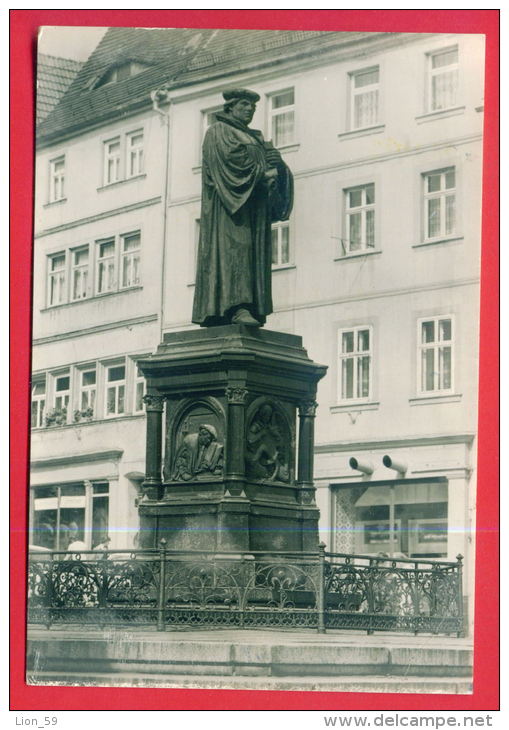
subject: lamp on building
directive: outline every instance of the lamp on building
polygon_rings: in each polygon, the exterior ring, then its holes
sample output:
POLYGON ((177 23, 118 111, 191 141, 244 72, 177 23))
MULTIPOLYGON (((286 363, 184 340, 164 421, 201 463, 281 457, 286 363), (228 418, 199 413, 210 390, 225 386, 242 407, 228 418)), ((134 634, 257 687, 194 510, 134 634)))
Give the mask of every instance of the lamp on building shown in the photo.
POLYGON ((399 462, 394 460, 388 455, 384 455, 382 461, 383 461, 383 465, 401 474, 405 474, 408 468, 407 464, 403 462, 399 462))
POLYGON ((370 462, 364 461, 360 461, 354 457, 349 458, 349 464, 352 469, 356 470, 368 475, 372 474, 374 470, 373 466, 370 462))

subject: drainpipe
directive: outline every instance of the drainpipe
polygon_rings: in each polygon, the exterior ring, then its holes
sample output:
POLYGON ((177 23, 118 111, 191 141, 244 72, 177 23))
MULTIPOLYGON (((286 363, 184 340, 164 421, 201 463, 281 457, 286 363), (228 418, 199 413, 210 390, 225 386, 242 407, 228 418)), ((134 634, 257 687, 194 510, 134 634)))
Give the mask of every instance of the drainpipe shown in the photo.
POLYGON ((374 470, 373 466, 371 462, 366 462, 360 461, 354 457, 349 458, 349 466, 353 469, 361 472, 367 475, 371 475, 374 470))
POLYGON ((162 342, 163 332, 163 322, 165 290, 166 254, 167 231, 168 208, 170 185, 170 121, 171 101, 167 84, 163 84, 161 88, 152 91, 150 95, 153 110, 160 115, 161 123, 165 125, 166 129, 165 150, 165 177, 163 203, 163 245, 161 267, 161 285, 160 289, 161 293, 159 312, 159 342, 162 342), (161 103, 167 103, 168 107, 166 111, 160 108, 161 103))
POLYGON ((401 475, 405 474, 408 468, 407 464, 403 462, 398 462, 394 460, 388 455, 384 455, 382 460, 385 467, 392 469, 397 472, 401 475))

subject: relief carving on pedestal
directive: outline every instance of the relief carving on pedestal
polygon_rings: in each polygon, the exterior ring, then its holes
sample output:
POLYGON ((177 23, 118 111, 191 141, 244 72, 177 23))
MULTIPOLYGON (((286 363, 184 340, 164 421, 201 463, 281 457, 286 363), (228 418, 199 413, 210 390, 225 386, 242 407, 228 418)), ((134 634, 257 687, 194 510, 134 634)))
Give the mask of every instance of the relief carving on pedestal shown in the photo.
POLYGON ((211 424, 200 424, 197 432, 187 434, 183 439, 175 457, 172 477, 172 481, 188 481, 194 479, 207 479, 213 476, 222 476, 223 470, 223 444, 218 441, 216 429, 211 424))
POLYGON ((223 477, 224 449, 223 422, 216 412, 205 404, 199 403, 185 410, 184 414, 172 423, 171 416, 168 430, 166 459, 164 471, 164 480, 173 482, 202 481, 223 477))
POLYGON ((288 483, 291 479, 291 434, 287 421, 273 404, 265 401, 254 413, 248 425, 247 431, 245 461, 247 478, 288 483))

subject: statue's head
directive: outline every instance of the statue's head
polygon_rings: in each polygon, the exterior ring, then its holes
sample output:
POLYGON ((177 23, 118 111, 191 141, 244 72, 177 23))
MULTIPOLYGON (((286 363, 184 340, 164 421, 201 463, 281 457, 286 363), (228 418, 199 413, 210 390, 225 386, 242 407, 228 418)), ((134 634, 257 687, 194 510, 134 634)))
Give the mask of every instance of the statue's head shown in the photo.
POLYGON ((198 431, 198 440, 200 444, 207 446, 213 441, 217 440, 217 434, 216 429, 212 426, 208 424, 200 424, 198 431))
POLYGON ((259 101, 260 97, 256 92, 246 89, 230 89, 223 92, 223 98, 225 99, 224 112, 236 120, 248 126, 253 117, 257 102, 259 101))

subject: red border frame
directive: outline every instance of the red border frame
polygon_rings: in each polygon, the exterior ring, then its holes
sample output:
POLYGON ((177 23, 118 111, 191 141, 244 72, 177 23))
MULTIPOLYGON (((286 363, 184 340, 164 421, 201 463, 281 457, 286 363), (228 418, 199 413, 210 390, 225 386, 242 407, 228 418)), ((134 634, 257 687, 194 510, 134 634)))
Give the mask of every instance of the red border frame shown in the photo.
POLYGON ((470 711, 499 709, 499 622, 498 441, 499 413, 498 368, 499 264, 498 260, 499 102, 499 10, 490 10, 118 10, 41 10, 10 10, 11 104, 11 292, 11 499, 10 503, 11 595, 11 710, 302 710, 453 710, 470 711), (36 32, 40 25, 177 27, 274 28, 325 30, 482 33, 486 35, 486 65, 481 294, 481 335, 479 421, 479 454, 478 483, 474 675, 473 695, 425 695, 354 693, 221 690, 185 690, 40 687, 27 686, 24 681, 25 655, 25 585, 19 576, 25 573, 26 498, 28 448, 31 291, 33 204, 33 134, 36 32))

